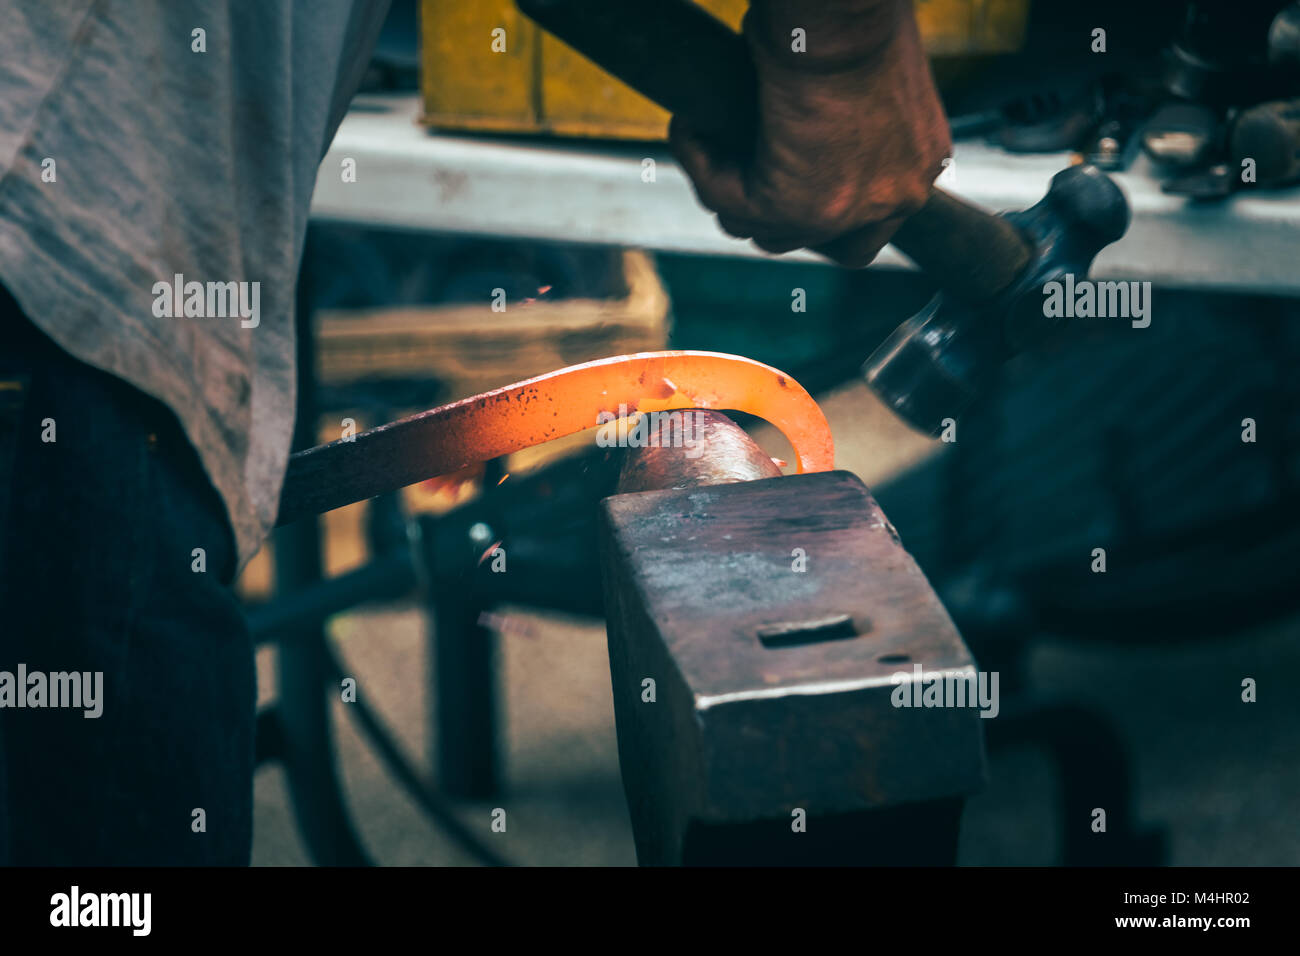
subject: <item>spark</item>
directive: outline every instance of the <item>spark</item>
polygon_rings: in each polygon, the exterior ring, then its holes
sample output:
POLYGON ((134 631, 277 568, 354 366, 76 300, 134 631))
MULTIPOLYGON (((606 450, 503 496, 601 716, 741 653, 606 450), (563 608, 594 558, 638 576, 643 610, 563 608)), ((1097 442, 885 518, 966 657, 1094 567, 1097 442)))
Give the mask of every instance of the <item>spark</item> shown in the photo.
POLYGON ((498 539, 486 548, 477 561, 475 565, 481 565, 501 544, 504 539, 498 539))

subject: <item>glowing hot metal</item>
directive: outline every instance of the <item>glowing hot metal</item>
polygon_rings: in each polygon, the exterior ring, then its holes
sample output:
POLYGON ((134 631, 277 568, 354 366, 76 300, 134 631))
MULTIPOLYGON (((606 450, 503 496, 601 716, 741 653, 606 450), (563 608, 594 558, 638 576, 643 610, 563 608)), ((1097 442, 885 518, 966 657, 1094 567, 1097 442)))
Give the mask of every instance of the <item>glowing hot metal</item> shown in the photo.
POLYGON ((616 356, 566 368, 430 410, 291 456, 281 497, 278 525, 329 510, 593 427, 624 409, 634 414, 696 408, 740 411, 763 418, 780 429, 792 445, 799 473, 832 470, 835 453, 829 427, 815 400, 793 379, 772 367, 738 356, 702 351, 665 351, 616 356))

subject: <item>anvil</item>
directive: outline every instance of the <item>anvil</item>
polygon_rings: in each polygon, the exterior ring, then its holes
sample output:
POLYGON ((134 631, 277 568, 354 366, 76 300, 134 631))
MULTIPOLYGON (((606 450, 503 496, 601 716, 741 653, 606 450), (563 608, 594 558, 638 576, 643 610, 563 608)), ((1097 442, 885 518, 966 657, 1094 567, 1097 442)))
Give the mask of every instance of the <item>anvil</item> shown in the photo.
POLYGON ((981 720, 975 708, 901 708, 894 702, 901 685, 918 679, 913 666, 975 679, 975 663, 941 603, 863 483, 842 470, 782 477, 740 430, 721 415, 709 413, 715 425, 703 454, 692 460, 670 445, 629 450, 621 488, 637 490, 603 500, 600 537, 611 669, 621 766, 640 862, 644 864, 952 863, 962 799, 982 786, 985 769, 981 720))

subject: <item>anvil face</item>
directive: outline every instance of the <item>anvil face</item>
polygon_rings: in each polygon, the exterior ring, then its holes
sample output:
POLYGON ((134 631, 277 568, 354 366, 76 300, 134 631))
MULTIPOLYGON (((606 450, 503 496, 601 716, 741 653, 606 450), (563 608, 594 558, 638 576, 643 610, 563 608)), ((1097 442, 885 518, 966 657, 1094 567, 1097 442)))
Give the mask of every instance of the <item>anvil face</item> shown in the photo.
POLYGON ((917 677, 914 669, 975 677, 974 662, 939 600, 861 481, 847 472, 831 472, 704 487, 613 496, 602 504, 602 560, 620 759, 641 861, 678 862, 688 828, 785 820, 801 808, 811 818, 887 810, 960 797, 979 788, 985 774, 981 721, 974 707, 899 707, 895 702, 917 677))

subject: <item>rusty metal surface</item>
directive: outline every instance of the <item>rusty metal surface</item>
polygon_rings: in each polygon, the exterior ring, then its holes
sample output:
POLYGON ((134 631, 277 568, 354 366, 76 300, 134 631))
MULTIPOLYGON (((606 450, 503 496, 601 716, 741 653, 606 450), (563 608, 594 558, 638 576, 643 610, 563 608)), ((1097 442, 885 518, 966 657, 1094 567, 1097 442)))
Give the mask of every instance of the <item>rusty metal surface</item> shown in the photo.
POLYGON ((661 490, 736 482, 781 476, 781 469, 733 420, 719 412, 696 410, 681 413, 692 417, 682 420, 677 434, 691 445, 674 446, 672 429, 660 427, 648 436, 655 443, 628 453, 624 456, 618 483, 619 492, 661 490))
POLYGON ((832 472, 608 497, 602 504, 601 545, 620 761, 642 863, 681 862, 686 831, 715 825, 784 820, 787 833, 793 808, 824 817, 925 803, 937 805, 979 789, 984 771, 981 719, 972 708, 895 708, 891 703, 895 676, 919 663, 927 673, 937 670, 974 675, 974 661, 937 598, 862 482, 847 472, 832 472), (646 678, 655 681, 655 702, 644 700, 646 678))

